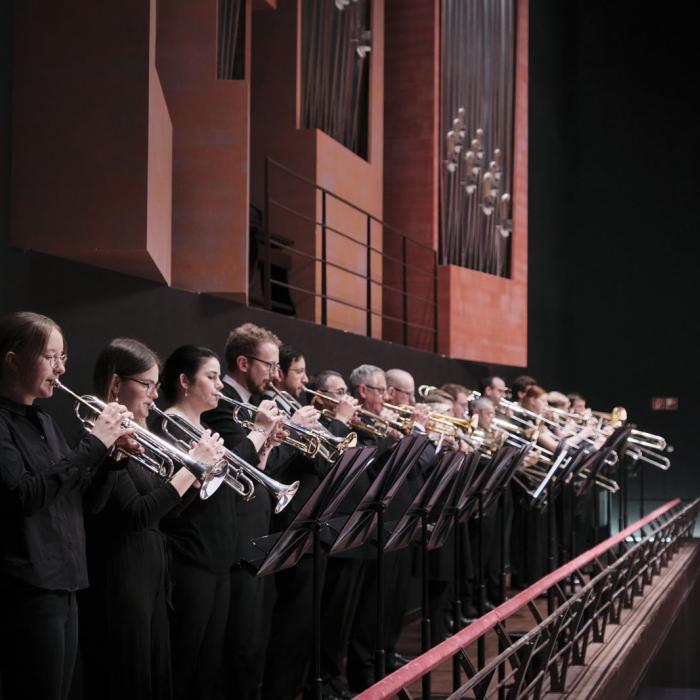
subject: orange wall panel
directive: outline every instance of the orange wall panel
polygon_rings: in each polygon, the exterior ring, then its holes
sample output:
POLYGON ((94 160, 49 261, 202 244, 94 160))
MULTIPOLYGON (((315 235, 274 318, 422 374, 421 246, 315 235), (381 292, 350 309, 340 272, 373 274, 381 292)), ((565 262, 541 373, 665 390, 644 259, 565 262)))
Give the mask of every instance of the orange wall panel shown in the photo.
MULTIPOLYGON (((253 31, 253 66, 251 162, 251 182, 252 202, 262 209, 265 205, 263 174, 265 156, 273 158, 314 183, 368 211, 378 219, 382 219, 383 143, 383 76, 384 2, 379 0, 372 2, 372 43, 370 80, 368 160, 364 160, 321 131, 299 128, 300 82, 300 30, 301 0, 279 0, 277 12, 255 13, 253 31)), ((273 167, 270 172, 270 198, 296 210, 299 215, 293 215, 273 203, 269 209, 271 232, 294 241, 295 248, 309 255, 321 256, 322 195, 273 167)), ((364 243, 367 236, 367 218, 328 195, 326 225, 364 243)), ((328 265, 328 295, 366 309, 366 280, 328 265)), ((327 232, 328 258, 360 274, 366 274, 366 251, 331 231, 327 232)), ((327 323, 331 326, 364 334, 367 328, 366 311, 329 300, 327 307, 327 323)), ((291 255, 290 284, 321 293, 321 265, 301 256, 291 255)), ((297 316, 320 323, 322 303, 320 298, 292 290, 297 316)), ((381 334, 381 288, 374 285, 371 305, 376 314, 372 317, 371 330, 376 337, 381 334)), ((372 227, 372 244, 381 251, 382 229, 375 223, 372 227)), ((381 282, 382 270, 376 252, 372 257, 373 277, 381 282)))
POLYGON ((66 5, 28 0, 15 4, 13 99, 13 158, 11 244, 159 281, 170 281, 170 209, 171 125, 154 70, 155 2, 132 0, 104 5, 85 0, 66 5))
POLYGON ((226 295, 241 301, 247 301, 248 277, 248 199, 250 80, 250 1, 246 8, 246 80, 218 80, 216 74, 218 0, 199 0, 192 3, 160 3, 158 18, 157 66, 174 126, 173 159, 173 285, 188 290, 226 295))

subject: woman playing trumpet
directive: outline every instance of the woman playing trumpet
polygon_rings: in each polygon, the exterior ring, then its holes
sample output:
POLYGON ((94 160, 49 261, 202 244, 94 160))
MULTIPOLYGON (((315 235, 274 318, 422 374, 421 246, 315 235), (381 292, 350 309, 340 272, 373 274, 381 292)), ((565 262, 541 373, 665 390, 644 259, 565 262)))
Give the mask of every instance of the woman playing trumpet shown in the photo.
MULTIPOLYGON (((231 569, 234 563, 238 531, 236 496, 231 489, 222 486, 210 499, 194 501, 178 518, 169 519, 165 525, 173 554, 173 651, 175 698, 210 698, 215 696, 221 675, 225 635, 229 613, 231 569)), ((220 378, 220 363, 216 353, 206 348, 188 345, 176 349, 165 362, 162 375, 162 390, 169 415, 179 415, 203 431, 201 415, 217 407, 223 383, 220 378)), ((255 418, 256 430, 251 433, 251 442, 244 458, 264 469, 269 451, 274 445, 278 422, 276 411, 261 407, 255 418)), ((268 498, 264 491, 258 497, 268 498)))
MULTIPOLYGON (((186 469, 181 469, 167 482, 125 453, 117 453, 109 458, 110 477, 104 485, 91 491, 87 500, 88 508, 95 514, 88 522, 90 572, 93 586, 87 597, 93 609, 89 627, 84 630, 88 697, 145 699, 172 697, 169 625, 167 611, 168 570, 165 537, 160 528, 161 519, 180 505, 183 496, 195 482, 195 477, 186 469)), ((134 421, 144 427, 151 405, 158 396, 159 362, 156 354, 138 340, 126 338, 112 340, 99 356, 94 371, 95 392, 104 400, 119 400, 130 410, 134 421)), ((221 451, 221 439, 208 433, 190 453, 194 458, 205 464, 217 463, 221 451)))
POLYGON ((4 698, 40 698, 59 700, 69 696, 77 653, 78 631, 76 591, 88 587, 81 494, 94 478, 102 476, 99 468, 111 446, 131 432, 125 425, 128 409, 115 403, 108 404, 95 421, 91 433, 83 438, 74 450, 70 450, 57 424, 33 402, 52 397, 57 379, 65 372, 66 350, 62 331, 52 319, 31 312, 16 312, 0 319, 0 539, 0 663, 2 667, 4 698))

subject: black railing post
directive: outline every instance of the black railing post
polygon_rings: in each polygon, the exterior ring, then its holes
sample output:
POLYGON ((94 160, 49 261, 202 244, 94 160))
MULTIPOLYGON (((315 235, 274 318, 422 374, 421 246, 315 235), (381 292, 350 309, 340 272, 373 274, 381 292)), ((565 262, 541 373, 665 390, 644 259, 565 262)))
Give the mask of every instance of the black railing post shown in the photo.
POLYGON ((263 267, 264 273, 263 288, 264 308, 270 311, 272 306, 271 293, 271 246, 270 223, 270 216, 269 211, 270 207, 269 184, 269 160, 267 157, 264 162, 264 200, 263 223, 264 235, 265 257, 263 267))
POLYGON ((372 226, 371 215, 367 214, 367 228, 366 235, 367 239, 366 260, 366 272, 367 276, 366 287, 367 314, 366 315, 366 336, 372 338, 372 282, 371 259, 371 246, 372 242, 371 229, 372 226))
POLYGON ((325 326, 327 322, 327 234, 327 193, 325 189, 322 189, 322 246, 321 263, 322 267, 321 284, 322 301, 321 318, 321 324, 325 326))

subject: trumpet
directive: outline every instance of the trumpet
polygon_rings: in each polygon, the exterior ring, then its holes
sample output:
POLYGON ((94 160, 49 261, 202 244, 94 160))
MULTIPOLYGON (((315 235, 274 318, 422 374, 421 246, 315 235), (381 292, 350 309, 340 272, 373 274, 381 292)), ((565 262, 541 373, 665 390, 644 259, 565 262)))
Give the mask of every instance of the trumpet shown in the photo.
POLYGON ((620 406, 615 406, 610 412, 592 411, 590 412, 592 416, 598 419, 599 423, 599 428, 607 425, 613 428, 619 427, 627 421, 628 415, 626 409, 620 406))
MULTIPOLYGON (((356 430, 362 431, 379 438, 383 438, 389 435, 391 430, 395 430, 399 432, 404 432, 405 426, 405 422, 400 420, 395 421, 375 414, 365 409, 357 408, 354 415, 349 424, 356 430)), ((340 403, 340 400, 327 394, 304 387, 304 390, 316 398, 325 400, 336 405, 340 403)), ((333 417, 333 413, 324 408, 321 413, 329 417, 333 417)))
MULTIPOLYGON (((351 432, 343 438, 334 435, 321 424, 319 422, 312 430, 318 433, 321 441, 319 450, 319 454, 327 460, 332 462, 338 459, 346 448, 356 446, 357 442, 357 433, 351 432)), ((302 407, 301 403, 288 392, 278 389, 272 382, 268 382, 268 387, 276 396, 284 411, 291 415, 302 407)))
MULTIPOLYGON (((179 463, 190 471, 200 483, 200 497, 204 499, 209 498, 224 481, 228 470, 223 459, 212 465, 206 465, 193 458, 186 452, 130 420, 125 420, 122 425, 134 431, 133 439, 144 449, 143 453, 130 452, 119 447, 119 451, 133 459, 144 467, 164 478, 168 479, 172 476, 175 463, 179 463)), ((94 425, 94 418, 103 412, 107 404, 96 396, 90 395, 79 395, 68 388, 56 378, 53 385, 72 396, 76 400, 75 411, 77 417, 84 427, 91 429, 94 425), (94 416, 82 415, 81 408, 87 408, 94 416)))
MULTIPOLYGON (((300 482, 296 481, 291 484, 280 483, 252 465, 229 449, 224 448, 223 458, 228 468, 223 481, 246 501, 253 498, 255 487, 253 480, 265 487, 276 500, 275 513, 279 513, 289 504, 299 488, 300 482)), ((177 428, 184 437, 196 443, 201 439, 203 430, 179 414, 167 414, 153 404, 152 409, 162 420, 163 431, 177 444, 186 448, 187 444, 184 439, 173 434, 170 428, 177 428)))
MULTIPOLYGON (((426 433, 436 433, 444 437, 458 438, 464 435, 470 435, 478 425, 478 417, 469 418, 460 418, 437 412, 430 412, 425 427, 426 433)), ((405 404, 399 405, 393 405, 385 402, 384 407, 399 414, 399 421, 402 426, 401 432, 407 434, 411 433, 415 424, 414 416, 415 412, 415 406, 405 404)))
MULTIPOLYGON (((438 387, 431 385, 420 385, 417 391, 419 396, 424 399, 428 399, 430 393, 439 389, 438 387)), ((481 392, 474 390, 469 390, 468 401, 470 402, 475 400, 481 397, 481 392)))
MULTIPOLYGON (((330 461, 334 461, 346 447, 350 446, 356 439, 356 435, 351 433, 343 439, 325 435, 314 429, 309 428, 287 421, 281 421, 287 434, 282 443, 295 448, 308 457, 313 459, 317 454, 330 461)), ((252 430, 254 426, 254 420, 245 418, 240 415, 241 411, 248 411, 250 416, 257 414, 258 408, 252 404, 235 400, 218 392, 218 398, 233 407, 233 417, 235 421, 248 430, 252 430)))

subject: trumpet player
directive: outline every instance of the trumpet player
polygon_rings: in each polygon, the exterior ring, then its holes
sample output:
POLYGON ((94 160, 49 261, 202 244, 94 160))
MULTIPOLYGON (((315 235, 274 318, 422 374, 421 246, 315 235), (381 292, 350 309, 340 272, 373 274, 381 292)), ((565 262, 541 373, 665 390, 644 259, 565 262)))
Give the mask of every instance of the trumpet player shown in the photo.
MULTIPOLYGON (((228 488, 220 488, 207 500, 193 499, 178 517, 167 519, 165 524, 172 553, 173 597, 172 651, 174 670, 175 697, 188 698, 212 697, 216 694, 222 673, 223 649, 230 603, 230 581, 237 539, 236 494, 228 488)), ((166 360, 162 375, 162 390, 166 407, 166 415, 183 417, 190 424, 207 433, 202 423, 202 415, 216 408, 223 386, 219 358, 211 349, 186 344, 176 349, 166 360)), ((255 458, 259 467, 264 466, 274 434, 274 419, 263 414, 259 423, 269 429, 268 440, 255 458)))
MULTIPOLYGON (((235 504, 237 541, 234 551, 227 554, 233 562, 230 580, 230 605, 224 653, 228 664, 227 696, 233 698, 257 698, 261 692, 271 610, 271 581, 253 576, 240 563, 254 538, 270 534, 271 501, 266 489, 256 484, 254 499, 247 501, 237 500, 235 504)), ((221 400, 215 409, 202 414, 202 423, 221 434, 227 448, 236 452, 254 466, 260 463, 259 453, 266 457, 266 470, 272 473, 280 468, 280 459, 275 453, 279 448, 271 441, 279 432, 280 413, 274 401, 260 399, 279 370, 279 338, 269 330, 249 322, 230 330, 225 347, 226 373, 223 378, 223 395, 237 401, 258 404, 252 429, 248 430, 235 421, 230 405, 221 400)))
MULTIPOLYGON (((424 434, 430 409, 424 404, 416 405, 414 378, 410 373, 398 368, 383 372, 377 367, 362 365, 354 370, 349 379, 362 407, 374 413, 383 413, 385 403, 395 402, 394 406, 409 406, 413 408, 412 416, 414 429, 424 434)), ((373 558, 364 562, 364 570, 361 579, 360 598, 362 602, 356 609, 348 647, 347 675, 351 691, 361 691, 374 682, 375 610, 377 589, 376 582, 376 563, 373 558)), ((413 553, 410 547, 385 555, 385 605, 384 636, 386 652, 386 668, 389 673, 408 662, 395 650, 408 604, 407 588, 404 583, 410 575, 413 553)), ((435 450, 428 446, 421 456, 417 464, 400 487, 389 506, 386 517, 388 524, 399 519, 411 503, 420 488, 423 472, 433 466, 435 461, 435 450)), ((397 436, 373 441, 382 449, 397 442, 397 436)), ((394 418, 393 411, 387 417, 394 418)), ((398 433, 399 440, 404 435, 398 433)))
MULTIPOLYGON (((160 521, 180 505, 182 498, 195 482, 195 476, 182 468, 168 481, 139 464, 136 458, 118 452, 108 459, 109 480, 99 488, 91 489, 86 498, 87 507, 93 515, 88 519, 88 559, 90 567, 91 587, 86 597, 92 613, 86 618, 84 641, 87 696, 106 698, 171 698, 172 692, 169 625, 166 600, 168 560, 160 521)), ((144 427, 151 406, 158 396, 160 363, 155 353, 141 342, 128 338, 116 338, 99 354, 94 371, 94 387, 97 397, 107 401, 119 400, 133 414, 133 421, 144 427)), ((200 463, 215 464, 221 455, 220 438, 207 434, 191 453, 200 463)))
POLYGON ((490 400, 496 407, 504 397, 505 399, 507 392, 507 387, 505 381, 500 376, 489 376, 482 379, 480 383, 480 392, 482 396, 490 400))
POLYGON ((290 394, 296 401, 300 405, 306 403, 306 396, 304 390, 305 385, 309 382, 307 371, 305 358, 301 351, 289 345, 282 345, 280 348, 280 369, 278 374, 278 378, 274 381, 278 388, 290 394))
POLYGON ((0 532, 0 664, 5 700, 20 698, 66 699, 71 689, 78 646, 78 619, 76 592, 87 587, 88 580, 81 494, 92 481, 103 476, 100 468, 110 448, 133 431, 124 424, 129 415, 126 407, 111 402, 96 419, 90 434, 84 436, 72 451, 56 423, 34 401, 52 397, 57 379, 64 374, 67 360, 63 330, 50 318, 31 312, 15 312, 0 318, 0 510, 2 521, 0 532))
MULTIPOLYGON (((304 688, 310 664, 313 638, 312 619, 309 613, 313 598, 313 559, 304 556, 296 565, 275 574, 276 598, 272 615, 262 694, 264 700, 294 700, 304 688)), ((346 417, 345 423, 329 418, 322 418, 316 405, 300 406, 306 395, 305 387, 308 382, 305 358, 301 352, 288 345, 280 347, 280 375, 276 384, 278 391, 276 398, 279 406, 294 420, 300 416, 308 417, 308 427, 320 431, 327 430, 333 435, 344 437, 350 432, 347 424, 354 413, 355 400, 343 395, 339 403, 332 405, 333 412, 346 417), (348 411, 348 401, 352 402, 348 411)), ((281 513, 273 516, 273 531, 283 531, 293 519, 331 467, 331 462, 319 454, 312 458, 296 450, 293 457, 285 466, 279 477, 284 481, 300 481, 299 491, 290 505, 281 513)), ((328 380, 337 394, 337 386, 346 387, 341 375, 333 372, 321 372, 320 381, 315 380, 313 388, 325 394, 329 391, 328 380)), ((326 561, 324 557, 320 563, 323 574, 326 561)))

